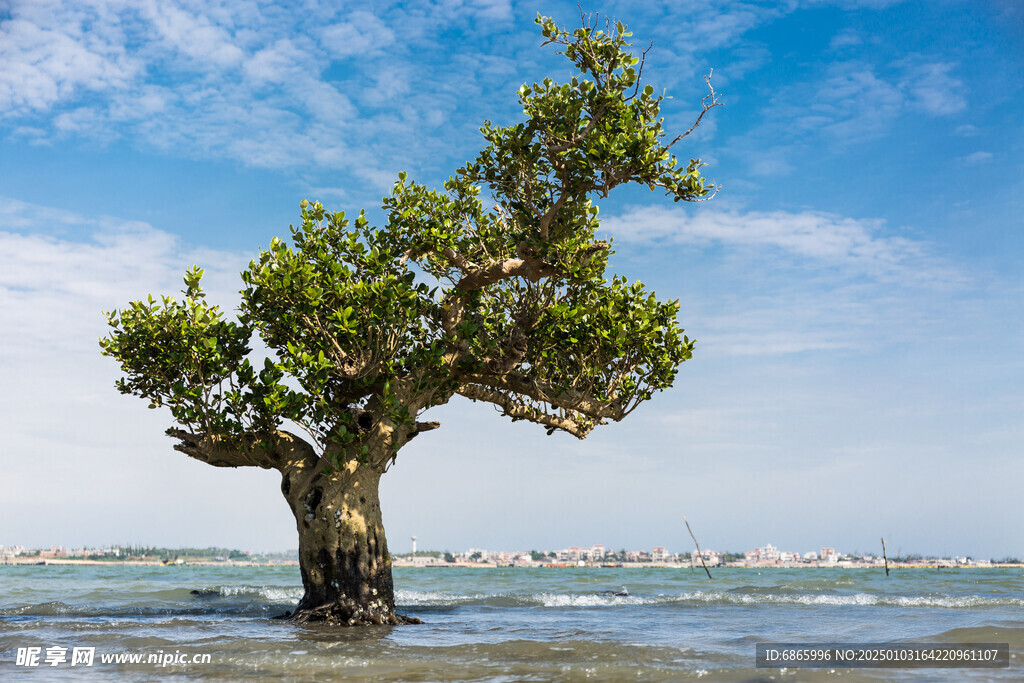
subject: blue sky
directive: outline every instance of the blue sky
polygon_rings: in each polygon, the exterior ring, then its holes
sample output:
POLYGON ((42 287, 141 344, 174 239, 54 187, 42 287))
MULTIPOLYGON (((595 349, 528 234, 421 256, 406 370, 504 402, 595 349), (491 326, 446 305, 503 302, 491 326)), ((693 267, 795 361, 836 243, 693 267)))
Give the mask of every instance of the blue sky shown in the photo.
MULTIPOLYGON (((381 486, 392 550, 407 550, 415 533, 421 548, 554 548, 580 544, 689 550, 685 514, 706 547, 743 550, 766 543, 802 552, 825 545, 872 552, 883 534, 891 551, 1024 557, 1024 360, 1023 219, 1024 12, 1014 2, 793 2, 589 3, 583 9, 627 22, 641 47, 653 42, 644 71, 649 83, 672 96, 664 108, 667 129, 681 131, 691 125, 710 69, 722 101, 679 153, 704 159, 724 189, 712 203, 679 206, 645 190, 627 189, 600 205, 605 231, 616 238, 615 270, 681 302, 680 320, 699 345, 672 388, 617 425, 599 429, 584 442, 503 420, 488 407, 455 401, 436 412, 444 427, 410 444, 381 486)), ((570 26, 580 21, 575 3, 450 0, 422 3, 44 1, 0 2, 0 298, 0 520, 0 544, 128 543, 224 545, 257 549, 294 548, 294 524, 270 471, 223 471, 187 459, 161 434, 171 418, 113 390, 118 369, 97 350, 106 311, 151 292, 177 292, 186 266, 204 265, 211 296, 234 306, 240 269, 273 235, 285 235, 303 197, 379 217, 379 201, 401 171, 435 185, 479 149, 482 121, 516 121, 519 84, 569 75, 564 59, 545 47, 532 19, 541 11, 570 26)))

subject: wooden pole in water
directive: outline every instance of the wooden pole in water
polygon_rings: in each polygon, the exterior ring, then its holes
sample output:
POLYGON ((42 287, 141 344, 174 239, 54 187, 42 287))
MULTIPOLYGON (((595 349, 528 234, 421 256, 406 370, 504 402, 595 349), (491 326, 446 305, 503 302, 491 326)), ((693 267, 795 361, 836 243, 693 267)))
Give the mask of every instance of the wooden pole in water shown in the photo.
POLYGON ((884 537, 882 537, 881 540, 883 551, 883 557, 885 565, 885 570, 886 576, 889 576, 889 569, 887 559, 884 537))
MULTIPOLYGON (((693 539, 699 556, 703 567, 709 579, 713 579, 704 561, 702 553, 699 547, 699 544, 692 531, 685 516, 684 517, 684 522, 692 539, 693 539)), ((692 563, 692 556, 691 561, 692 563)))

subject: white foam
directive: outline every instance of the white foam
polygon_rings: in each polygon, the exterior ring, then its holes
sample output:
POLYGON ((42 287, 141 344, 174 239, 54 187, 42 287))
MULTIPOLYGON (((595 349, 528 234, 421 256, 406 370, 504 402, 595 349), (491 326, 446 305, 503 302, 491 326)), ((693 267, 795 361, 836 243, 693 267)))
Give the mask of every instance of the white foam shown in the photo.
POLYGON ((252 586, 222 586, 218 588, 219 594, 226 597, 243 596, 256 596, 271 602, 290 602, 297 605, 303 594, 303 589, 298 587, 252 586))
POLYGON ((597 595, 551 594, 543 593, 536 596, 540 603, 546 607, 596 607, 635 604, 643 604, 642 600, 631 596, 597 595))
POLYGON ((404 605, 415 605, 448 606, 485 600, 490 597, 497 597, 484 594, 479 594, 471 596, 448 593, 437 591, 412 591, 399 589, 395 591, 395 602, 404 605))

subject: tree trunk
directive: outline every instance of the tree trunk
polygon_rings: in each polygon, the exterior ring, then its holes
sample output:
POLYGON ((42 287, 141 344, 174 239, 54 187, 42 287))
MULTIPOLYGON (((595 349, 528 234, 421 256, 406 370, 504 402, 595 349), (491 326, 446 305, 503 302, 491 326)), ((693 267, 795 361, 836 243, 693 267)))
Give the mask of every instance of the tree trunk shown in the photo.
POLYGON ((282 490, 296 518, 299 540, 299 560, 305 594, 297 608, 286 618, 301 622, 313 621, 344 625, 420 623, 418 619, 395 614, 392 572, 381 515, 378 492, 380 473, 376 468, 350 461, 343 470, 327 474, 322 467, 283 473, 282 490))

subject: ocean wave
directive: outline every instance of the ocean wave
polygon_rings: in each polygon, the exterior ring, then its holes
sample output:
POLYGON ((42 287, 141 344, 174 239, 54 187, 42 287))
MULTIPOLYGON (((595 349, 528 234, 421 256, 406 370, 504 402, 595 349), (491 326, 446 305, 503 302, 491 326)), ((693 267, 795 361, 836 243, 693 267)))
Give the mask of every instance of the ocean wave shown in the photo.
POLYGON ((72 606, 59 601, 50 601, 48 602, 0 609, 0 615, 7 616, 57 616, 71 613, 76 609, 72 606))
POLYGON ((491 601, 506 598, 515 602, 514 597, 510 594, 486 594, 464 595, 435 591, 414 591, 398 589, 394 591, 396 603, 405 606, 417 606, 446 607, 471 604, 487 604, 491 601))
POLYGON ((52 601, 0 608, 0 616, 56 616, 116 617, 133 616, 162 616, 171 614, 202 615, 229 613, 260 615, 280 613, 287 606, 297 605, 303 594, 302 587, 229 585, 189 589, 185 587, 133 592, 127 605, 118 595, 112 600, 110 595, 92 596, 87 604, 52 601))
MULTIPOLYGON (((244 586, 221 586, 214 589, 219 596, 231 598, 240 597, 250 599, 254 598, 273 603, 286 603, 297 604, 303 596, 303 587, 283 586, 244 586)), ((195 591, 190 592, 193 596, 203 594, 203 590, 195 591)))
MULTIPOLYGON (((451 608, 480 606, 515 608, 615 608, 640 606, 697 607, 708 605, 798 605, 829 607, 863 606, 872 607, 967 609, 1011 607, 1024 607, 1024 597, 929 594, 923 595, 891 595, 861 592, 844 594, 836 593, 784 591, 768 592, 743 587, 738 589, 694 591, 671 594, 643 595, 619 595, 600 593, 462 593, 434 591, 397 590, 395 596, 398 608, 451 608)), ((119 601, 82 603, 54 601, 0 608, 0 617, 77 616, 121 616, 206 615, 230 613, 245 615, 274 615, 299 602, 304 589, 296 586, 223 585, 210 587, 165 589, 134 595, 130 605, 119 601)))

